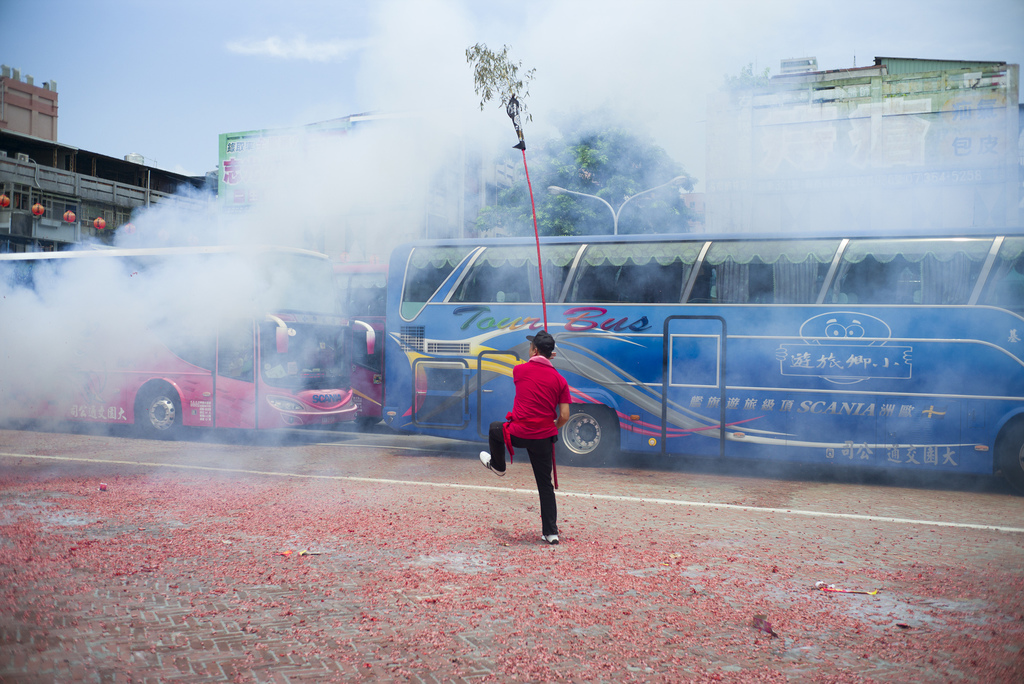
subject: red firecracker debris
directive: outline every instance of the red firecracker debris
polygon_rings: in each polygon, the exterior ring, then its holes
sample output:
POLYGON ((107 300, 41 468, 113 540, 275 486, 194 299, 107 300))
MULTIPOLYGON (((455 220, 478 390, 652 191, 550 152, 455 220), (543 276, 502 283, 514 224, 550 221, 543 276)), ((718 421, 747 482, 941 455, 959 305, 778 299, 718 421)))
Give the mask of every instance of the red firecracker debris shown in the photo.
POLYGON ((774 630, 766 615, 755 615, 753 619, 753 627, 768 634, 772 637, 778 637, 778 634, 774 630))

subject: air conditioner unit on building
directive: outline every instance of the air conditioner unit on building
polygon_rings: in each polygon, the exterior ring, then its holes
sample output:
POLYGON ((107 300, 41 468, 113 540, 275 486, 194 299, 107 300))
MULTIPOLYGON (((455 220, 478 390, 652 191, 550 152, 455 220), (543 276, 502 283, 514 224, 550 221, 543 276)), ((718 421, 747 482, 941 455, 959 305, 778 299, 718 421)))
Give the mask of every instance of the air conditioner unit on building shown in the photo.
POLYGON ((24 153, 17 153, 17 159, 18 161, 27 163, 30 161, 29 156, 28 154, 24 153))

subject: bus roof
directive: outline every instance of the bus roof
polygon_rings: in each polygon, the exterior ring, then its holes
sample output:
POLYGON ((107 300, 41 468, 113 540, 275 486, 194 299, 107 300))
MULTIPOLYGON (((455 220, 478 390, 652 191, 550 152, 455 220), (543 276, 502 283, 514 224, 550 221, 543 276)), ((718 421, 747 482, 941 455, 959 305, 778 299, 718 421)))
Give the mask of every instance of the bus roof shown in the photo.
POLYGON ((119 248, 70 250, 55 252, 29 252, 10 254, 0 254, 0 261, 24 261, 102 257, 182 256, 191 255, 224 254, 276 253, 308 256, 324 260, 329 259, 326 255, 314 251, 296 248, 265 245, 255 245, 253 246, 215 246, 123 249, 119 248))
MULTIPOLYGON (((666 242, 688 241, 693 242, 720 241, 801 240, 828 240, 874 238, 897 239, 929 238, 938 239, 993 237, 1000 235, 1024 238, 1024 227, 1001 227, 1001 228, 941 229, 894 231, 825 231, 810 233, 677 233, 561 236, 541 236, 540 243, 549 245, 591 243, 666 242)), ((408 247, 480 245, 495 246, 512 246, 535 243, 535 237, 523 237, 449 238, 443 239, 411 241, 402 246, 408 247)))
POLYGON ((334 270, 335 274, 354 273, 358 274, 365 273, 386 273, 388 270, 388 262, 342 262, 334 261, 334 270))

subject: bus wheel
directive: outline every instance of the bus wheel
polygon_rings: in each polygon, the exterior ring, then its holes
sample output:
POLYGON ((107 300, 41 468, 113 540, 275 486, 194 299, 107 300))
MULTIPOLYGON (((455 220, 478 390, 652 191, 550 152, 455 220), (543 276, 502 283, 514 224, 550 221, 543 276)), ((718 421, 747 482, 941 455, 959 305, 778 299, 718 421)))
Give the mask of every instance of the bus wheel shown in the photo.
POLYGON ((619 426, 615 413, 603 405, 587 404, 571 404, 569 421, 561 428, 559 440, 560 447, 556 453, 556 461, 561 461, 568 465, 605 465, 619 447, 619 426))
POLYGON ((997 440, 996 447, 997 466, 1001 471, 1002 476, 1009 481, 1011 485, 1024 494, 1024 419, 1018 418, 1004 427, 997 440))
POLYGON ((162 438, 171 436, 181 424, 182 417, 180 400, 176 392, 170 385, 161 382, 148 385, 139 393, 135 406, 135 425, 144 436, 152 438, 162 438))

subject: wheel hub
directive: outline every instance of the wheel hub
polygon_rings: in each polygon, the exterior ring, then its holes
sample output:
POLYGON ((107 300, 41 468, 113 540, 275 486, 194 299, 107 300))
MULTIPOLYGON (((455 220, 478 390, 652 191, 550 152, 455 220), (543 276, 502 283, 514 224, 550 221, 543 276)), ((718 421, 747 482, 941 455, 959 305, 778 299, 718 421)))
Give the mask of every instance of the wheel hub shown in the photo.
POLYGON ((151 404, 148 413, 150 422, 153 427, 159 430, 166 430, 173 426, 175 419, 175 408, 173 403, 168 397, 160 397, 155 399, 151 404))
POLYGON ((584 414, 576 414, 571 417, 565 427, 564 433, 567 448, 578 454, 587 454, 593 452, 601 442, 601 431, 600 424, 591 416, 584 414))

